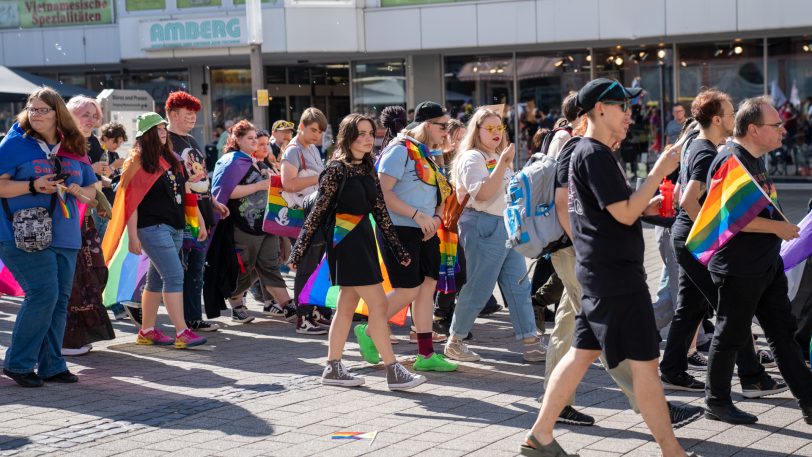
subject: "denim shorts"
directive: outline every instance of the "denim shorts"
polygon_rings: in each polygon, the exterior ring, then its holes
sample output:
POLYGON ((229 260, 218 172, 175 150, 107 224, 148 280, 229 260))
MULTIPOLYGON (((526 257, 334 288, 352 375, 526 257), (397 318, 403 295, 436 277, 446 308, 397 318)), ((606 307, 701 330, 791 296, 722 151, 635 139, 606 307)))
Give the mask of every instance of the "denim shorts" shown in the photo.
POLYGON ((166 293, 183 292, 184 271, 179 254, 182 244, 182 238, 183 230, 179 230, 166 224, 160 224, 137 229, 143 252, 150 258, 150 265, 148 270, 145 290, 151 292, 162 292, 166 293))

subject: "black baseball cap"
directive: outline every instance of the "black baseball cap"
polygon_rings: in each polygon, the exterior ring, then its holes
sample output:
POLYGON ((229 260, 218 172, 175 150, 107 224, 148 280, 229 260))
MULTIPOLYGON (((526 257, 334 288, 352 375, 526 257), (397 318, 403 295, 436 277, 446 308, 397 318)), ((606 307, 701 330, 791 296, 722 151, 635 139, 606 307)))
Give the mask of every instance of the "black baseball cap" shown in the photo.
POLYGON ((577 104, 580 109, 580 114, 582 115, 592 110, 599 101, 606 100, 623 100, 635 98, 642 92, 642 88, 630 88, 624 87, 621 83, 616 80, 605 78, 598 78, 588 82, 584 87, 579 90, 577 97, 577 104))
POLYGON ((424 101, 417 105, 415 109, 414 121, 409 126, 408 124, 407 129, 412 129, 416 127, 421 123, 429 120, 441 117, 447 114, 446 110, 438 103, 430 101, 424 101))

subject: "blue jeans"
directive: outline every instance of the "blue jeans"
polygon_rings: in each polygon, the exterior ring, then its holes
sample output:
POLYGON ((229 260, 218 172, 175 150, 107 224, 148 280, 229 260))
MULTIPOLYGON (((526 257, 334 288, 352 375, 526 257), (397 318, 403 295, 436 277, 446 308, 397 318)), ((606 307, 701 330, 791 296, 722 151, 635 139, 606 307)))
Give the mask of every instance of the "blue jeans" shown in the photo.
POLYGON ((41 377, 46 378, 67 371, 67 366, 61 352, 66 323, 68 301, 72 288, 78 249, 72 249, 51 247, 40 251, 28 253, 18 249, 13 241, 1 241, 0 246, 0 257, 25 292, 25 298, 17 315, 12 335, 11 344, 6 354, 5 369, 14 373, 32 373, 38 366, 38 372, 41 377))
POLYGON ((451 326, 451 334, 464 338, 470 331, 476 318, 485 306, 498 281, 508 305, 511 320, 517 340, 538 336, 530 295, 531 286, 524 257, 515 251, 506 247, 507 234, 502 217, 466 208, 459 219, 459 239, 465 252, 467 273, 467 281, 460 291, 451 326))
POLYGON ((202 320, 202 299, 203 277, 203 270, 205 263, 206 251, 194 249, 183 249, 181 253, 185 270, 183 285, 184 296, 183 297, 185 322, 189 322, 202 320))
POLYGON ((175 293, 184 291, 184 273, 179 254, 182 244, 182 236, 183 230, 176 229, 166 224, 160 224, 137 229, 143 252, 151 259, 147 275, 145 290, 151 292, 175 293))

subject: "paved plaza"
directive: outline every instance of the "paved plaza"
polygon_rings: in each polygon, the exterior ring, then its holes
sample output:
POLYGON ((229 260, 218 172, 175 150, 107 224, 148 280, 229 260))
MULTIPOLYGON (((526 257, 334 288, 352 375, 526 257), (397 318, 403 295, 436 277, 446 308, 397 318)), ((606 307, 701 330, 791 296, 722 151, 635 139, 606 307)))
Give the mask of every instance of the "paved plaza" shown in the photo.
MULTIPOLYGON (((179 350, 135 345, 135 327, 128 322, 114 321, 117 339, 96 344, 89 355, 69 359, 70 369, 80 375, 79 385, 48 384, 39 389, 22 389, 5 377, 0 378, 0 455, 130 456, 171 455, 176 457, 229 456, 353 456, 357 455, 406 456, 512 456, 537 416, 545 366, 523 362, 505 310, 476 323, 472 348, 484 357, 480 363, 462 363, 457 373, 428 373, 429 382, 409 392, 388 392, 383 365, 371 367, 362 360, 353 336, 346 347, 345 362, 353 372, 366 376, 366 385, 360 388, 322 387, 319 381, 326 355, 326 336, 297 335, 294 325, 261 317, 256 301, 249 307, 257 318, 252 324, 232 325, 228 316, 217 319, 225 328, 208 336, 210 344, 199 349, 179 350), (374 440, 331 439, 336 432, 378 432, 374 440)), ((734 395, 739 407, 760 417, 754 426, 734 426, 702 419, 676 431, 682 445, 703 456, 759 456, 812 455, 812 427, 804 424, 795 400, 788 392, 773 397, 746 401, 734 395)), ((597 418, 595 427, 558 426, 557 437, 565 449, 585 456, 660 455, 640 416, 629 409, 628 402, 601 367, 593 366, 579 388, 575 407, 597 418)), ((6 352, 20 299, 0 298, 0 357, 6 352)), ((791 221, 799 222, 812 191, 798 189, 779 192, 791 221)), ((646 228, 646 263, 652 295, 656 290, 661 264, 651 228, 646 228)), ((402 341, 393 348, 409 368, 416 357, 416 345, 408 343, 408 327, 392 329, 402 341)), ((667 392, 669 400, 703 405, 700 394, 667 392)), ((168 316, 161 314, 158 323, 171 333, 168 316)), ((734 376, 734 393, 740 389, 734 376)))

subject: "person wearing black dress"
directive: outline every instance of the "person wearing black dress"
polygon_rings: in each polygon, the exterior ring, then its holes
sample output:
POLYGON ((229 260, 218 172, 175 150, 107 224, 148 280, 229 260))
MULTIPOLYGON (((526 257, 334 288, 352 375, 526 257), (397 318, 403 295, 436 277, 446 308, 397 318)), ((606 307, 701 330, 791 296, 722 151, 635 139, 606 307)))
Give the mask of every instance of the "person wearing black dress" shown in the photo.
POLYGON ((385 239, 381 241, 381 249, 391 249, 404 266, 412 261, 399 240, 387 211, 383 195, 371 157, 375 135, 375 125, 371 119, 359 114, 350 114, 341 121, 333 159, 320 177, 318 196, 288 260, 291 265, 297 266, 317 230, 327 230, 327 247, 326 262, 329 267, 331 284, 340 286, 337 309, 330 327, 328 358, 321 382, 326 385, 357 386, 364 384, 364 378, 350 374, 341 362, 354 311, 361 298, 367 303, 369 312, 369 332, 386 366, 389 390, 404 390, 413 388, 425 382, 425 377, 411 373, 396 360, 389 338, 387 323, 387 298, 382 286, 383 278, 379 264, 374 230, 368 214, 372 214, 385 239))

